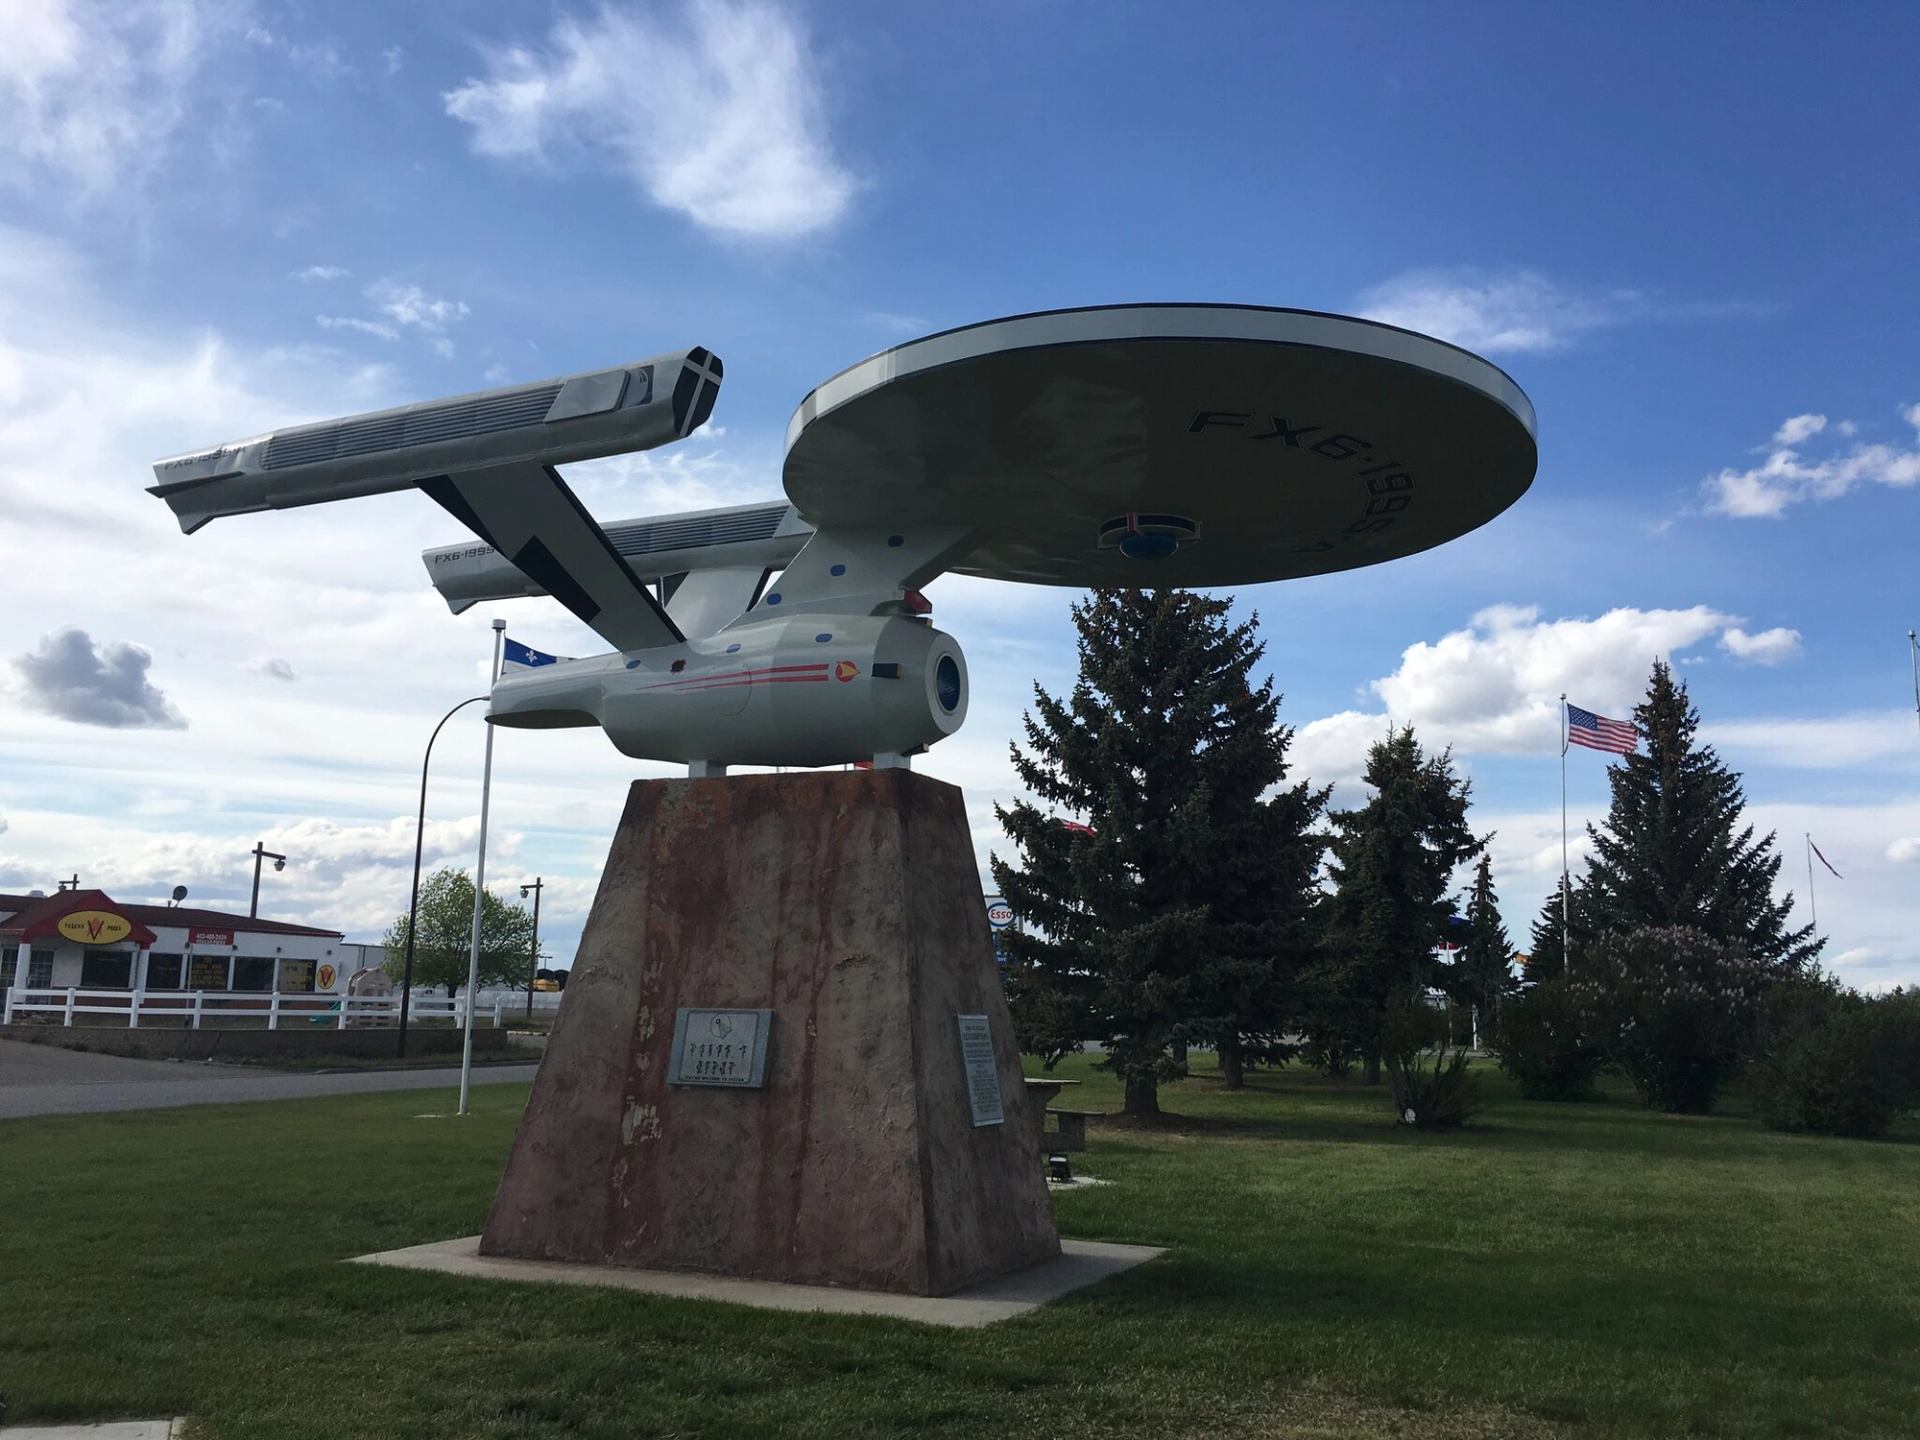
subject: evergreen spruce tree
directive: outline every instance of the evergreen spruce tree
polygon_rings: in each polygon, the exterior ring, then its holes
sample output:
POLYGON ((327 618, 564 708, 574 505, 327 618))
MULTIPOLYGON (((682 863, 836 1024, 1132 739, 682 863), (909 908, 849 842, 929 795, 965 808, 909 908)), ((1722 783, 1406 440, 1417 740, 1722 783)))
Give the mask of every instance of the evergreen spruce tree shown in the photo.
POLYGON ((1335 887, 1327 901, 1324 958, 1316 972, 1318 1000, 1315 1028, 1322 1036, 1337 1036, 1366 1057, 1367 1083, 1379 1081, 1380 1026, 1393 1000, 1431 985, 1439 978, 1432 954, 1454 909, 1449 893, 1454 868, 1484 848, 1465 825, 1471 785, 1453 774, 1450 752, 1424 755, 1409 725, 1372 746, 1363 777, 1374 793, 1364 806, 1333 814, 1330 873, 1335 887))
POLYGON ((1456 1001, 1475 1009, 1481 1033, 1491 1033, 1503 1000, 1516 987, 1512 966, 1513 947, 1501 918, 1491 872, 1489 855, 1481 852, 1466 907, 1467 935, 1465 946, 1453 964, 1449 992, 1456 1001))
POLYGON ((1286 782, 1290 730, 1277 722, 1279 697, 1249 677, 1262 652, 1252 624, 1230 625, 1227 602, 1183 591, 1099 590, 1071 611, 1078 633, 1079 679, 1064 701, 1036 686, 1034 708, 1023 720, 1028 747, 1012 746, 1013 767, 1039 804, 1022 800, 995 810, 1018 851, 1018 864, 991 858, 996 887, 1025 925, 1006 935, 1008 992, 1022 1047, 1053 1060, 1091 1039, 1105 1044, 1104 1066, 1123 1077, 1127 1114, 1157 1114, 1159 1085, 1184 1075, 1187 1042, 1218 1044, 1225 1057, 1261 1052, 1289 1031, 1297 974, 1311 957, 1310 915, 1323 839, 1314 832, 1327 792, 1286 782), (1065 825, 1055 809, 1080 817, 1065 825))
POLYGON ((1570 916, 1573 946, 1577 947, 1591 938, 1591 926, 1587 919, 1588 896, 1580 885, 1569 886, 1564 875, 1546 899, 1532 927, 1527 961, 1523 978, 1529 986, 1562 976, 1567 948, 1563 941, 1563 914, 1570 916))
MULTIPOLYGON (((1665 662, 1655 662, 1646 699, 1633 712, 1646 748, 1609 767, 1612 801, 1604 826, 1587 828, 1596 849, 1582 886, 1593 927, 1618 936, 1646 927, 1689 927, 1783 971, 1805 968, 1822 947, 1809 926, 1790 928, 1791 894, 1776 902, 1772 889, 1782 863, 1773 834, 1756 839, 1752 825, 1741 825, 1745 799, 1740 777, 1722 763, 1712 748, 1695 741, 1699 716, 1665 662)), ((1571 965, 1577 978, 1580 967, 1577 929, 1571 965)))

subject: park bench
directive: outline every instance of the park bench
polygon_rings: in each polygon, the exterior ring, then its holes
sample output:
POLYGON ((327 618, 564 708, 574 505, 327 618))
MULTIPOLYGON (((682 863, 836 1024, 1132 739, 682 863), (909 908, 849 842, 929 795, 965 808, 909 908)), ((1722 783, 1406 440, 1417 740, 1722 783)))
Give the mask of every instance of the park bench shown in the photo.
POLYGON ((1056 1118, 1057 1126, 1055 1131, 1042 1134, 1044 1149, 1065 1152, 1080 1152, 1086 1149, 1086 1121, 1101 1112, 1052 1108, 1045 1113, 1056 1118))
POLYGON ((1097 1112, 1052 1108, 1052 1102, 1066 1086, 1079 1085, 1079 1081, 1045 1077, 1025 1077, 1026 1091, 1040 1118, 1040 1139, 1043 1153, 1058 1152, 1079 1152, 1085 1149, 1086 1120, 1097 1112), (1056 1127, 1050 1131, 1046 1127, 1046 1116, 1056 1117, 1056 1127))

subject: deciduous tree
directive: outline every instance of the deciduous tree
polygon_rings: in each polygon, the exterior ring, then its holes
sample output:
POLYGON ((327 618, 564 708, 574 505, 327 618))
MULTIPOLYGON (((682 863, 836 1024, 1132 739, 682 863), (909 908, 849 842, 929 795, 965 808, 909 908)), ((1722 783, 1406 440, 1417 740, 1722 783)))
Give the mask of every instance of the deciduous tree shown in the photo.
MULTIPOLYGON (((413 977, 415 985, 444 985, 450 998, 468 981, 474 894, 472 879, 462 870, 446 868, 434 872, 422 882, 418 905, 419 929, 415 945, 413 977)), ((488 893, 484 896, 479 963, 480 985, 526 986, 532 956, 533 924, 530 912, 488 893)), ((384 935, 387 973, 397 982, 401 981, 410 916, 402 912, 384 935)))

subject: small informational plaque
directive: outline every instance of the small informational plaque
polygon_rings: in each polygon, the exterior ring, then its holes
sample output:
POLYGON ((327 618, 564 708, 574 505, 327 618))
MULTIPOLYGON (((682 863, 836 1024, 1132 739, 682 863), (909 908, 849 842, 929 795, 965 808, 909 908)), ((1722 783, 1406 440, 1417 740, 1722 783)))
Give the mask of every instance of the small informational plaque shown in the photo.
POLYGON ((772 1013, 771 1009, 708 1009, 683 1007, 677 1010, 668 1076, 669 1085, 762 1088, 772 1013))
POLYGON ((1003 1124, 1004 1120, 1002 1095, 988 1018, 985 1014, 957 1014, 957 1019, 970 1105, 974 1127, 1003 1124))

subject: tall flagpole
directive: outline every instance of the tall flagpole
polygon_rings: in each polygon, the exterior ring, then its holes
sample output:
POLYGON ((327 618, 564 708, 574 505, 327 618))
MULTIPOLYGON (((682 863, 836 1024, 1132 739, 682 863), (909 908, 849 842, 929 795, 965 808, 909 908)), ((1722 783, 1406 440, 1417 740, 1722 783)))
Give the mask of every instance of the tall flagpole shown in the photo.
MULTIPOLYGON (((470 1114, 469 1098, 473 1047, 473 1033, 484 900, 486 848, 489 818, 491 773, 495 727, 489 722, 486 728, 479 841, 474 887, 475 895, 471 929, 469 966, 458 1115, 470 1114)), ((505 620, 496 617, 492 623, 494 643, 489 682, 490 690, 497 682, 501 671, 505 620)))
POLYGON ((1914 629, 1910 629, 1908 635, 1913 668, 1916 721, 1920 724, 1920 637, 1914 629))
POLYGON ((1564 692, 1559 696, 1562 709, 1560 755, 1562 815, 1563 885, 1562 890, 1563 914, 1563 975, 1570 975, 1570 878, 1568 857, 1566 756, 1568 747, 1567 698, 1564 692))
POLYGON ((1805 839, 1807 850, 1806 858, 1808 878, 1810 919, 1816 938, 1818 937, 1817 914, 1817 905, 1814 892, 1814 882, 1813 859, 1810 832, 1805 832, 1805 839))

